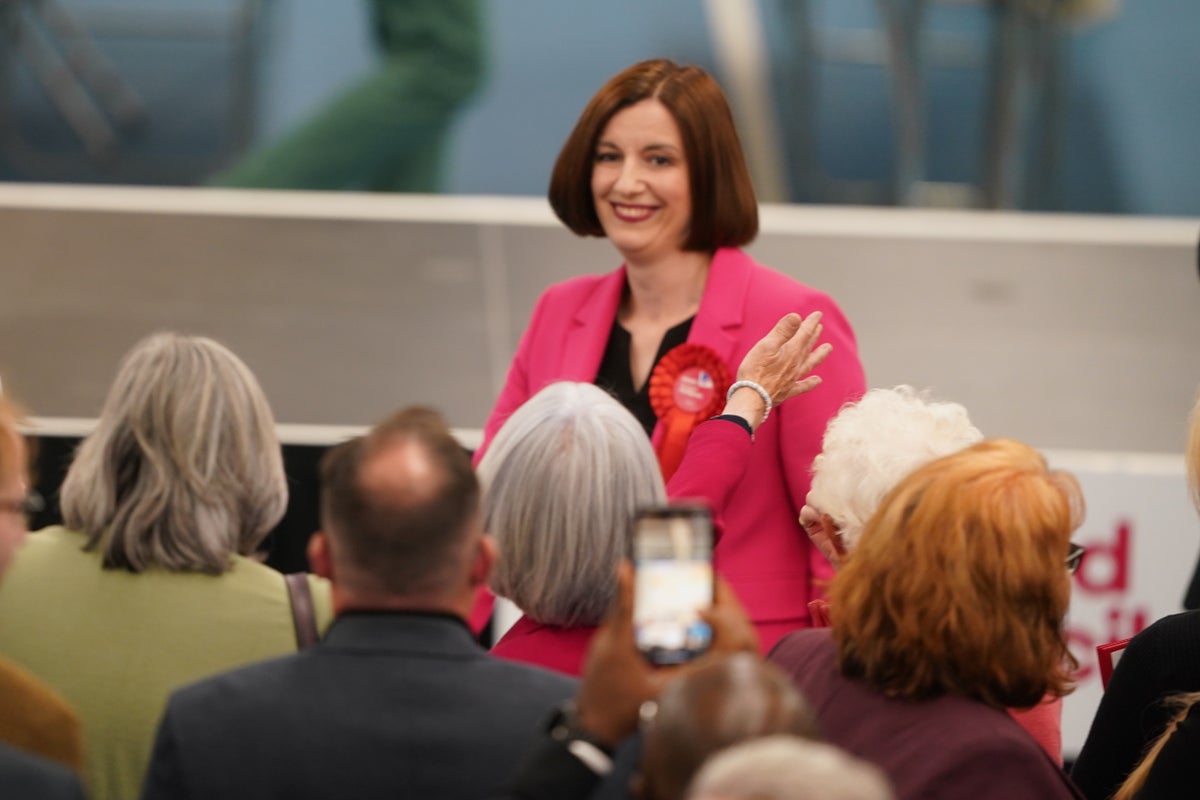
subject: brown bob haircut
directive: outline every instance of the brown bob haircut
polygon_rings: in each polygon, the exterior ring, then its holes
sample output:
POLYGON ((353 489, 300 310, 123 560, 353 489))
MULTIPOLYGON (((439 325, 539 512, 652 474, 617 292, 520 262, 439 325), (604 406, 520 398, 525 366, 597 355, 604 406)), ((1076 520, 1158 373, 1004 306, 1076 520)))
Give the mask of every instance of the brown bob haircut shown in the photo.
POLYGON ((996 708, 1030 708, 1049 693, 1060 697, 1071 690, 1070 674, 1077 666, 1065 640, 1062 623, 1069 601, 1070 583, 1064 563, 1071 533, 1083 517, 1083 499, 1073 475, 1049 471, 1041 453, 1014 440, 992 439, 934 461, 908 476, 886 496, 832 584, 833 630, 843 675, 860 678, 887 695, 915 699, 952 695, 971 697, 996 708))
POLYGON ((647 99, 656 99, 669 111, 679 128, 689 176, 692 216, 684 250, 710 253, 718 248, 743 246, 754 239, 758 231, 758 209, 753 187, 730 109, 719 85, 708 73, 696 66, 683 66, 662 58, 637 63, 611 78, 591 99, 559 153, 549 185, 548 199, 558 218, 576 235, 603 237, 605 233, 596 212, 591 187, 592 172, 598 140, 610 119, 619 111, 647 99))

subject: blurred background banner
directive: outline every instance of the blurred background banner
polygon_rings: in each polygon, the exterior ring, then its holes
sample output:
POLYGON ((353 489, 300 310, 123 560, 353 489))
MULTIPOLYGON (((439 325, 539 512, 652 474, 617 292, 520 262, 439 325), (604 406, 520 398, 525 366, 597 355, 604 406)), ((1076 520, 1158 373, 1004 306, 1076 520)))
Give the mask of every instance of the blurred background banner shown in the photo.
POLYGON ((1070 757, 1081 749, 1103 691, 1095 647, 1132 636, 1155 620, 1183 610, 1183 598, 1200 552, 1195 516, 1187 491, 1183 458, 1176 456, 1114 453, 1050 452, 1046 454, 1051 467, 1069 470, 1079 479, 1088 506, 1086 521, 1071 539, 1089 549, 1073 581, 1072 599, 1067 624, 1070 646, 1081 667, 1075 692, 1064 700, 1063 714, 1063 751, 1070 757))
POLYGON ((1192 41, 1200 23, 1200 6, 1189 0, 763 0, 576 3, 557 0, 354 0, 6 0, 0 4, 0 178, 9 180, 189 185, 199 184, 543 195, 555 153, 584 102, 604 79, 632 62, 657 55, 699 64, 717 76, 729 94, 764 201, 991 207, 1161 215, 1200 215, 1200 162, 1192 154, 1200 135, 1200 104, 1192 78, 1200 69, 1200 52, 1192 41))

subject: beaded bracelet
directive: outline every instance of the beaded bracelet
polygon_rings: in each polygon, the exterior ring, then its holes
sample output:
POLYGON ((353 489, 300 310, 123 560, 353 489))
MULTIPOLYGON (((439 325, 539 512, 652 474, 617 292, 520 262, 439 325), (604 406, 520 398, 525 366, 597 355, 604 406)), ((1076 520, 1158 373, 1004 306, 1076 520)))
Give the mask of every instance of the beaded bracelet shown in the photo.
POLYGON ((766 421, 773 407, 769 393, 759 384, 753 381, 745 380, 739 380, 731 385, 727 393, 726 402, 729 402, 735 391, 741 388, 749 388, 757 392, 760 396, 764 403, 765 408, 760 425, 766 421))

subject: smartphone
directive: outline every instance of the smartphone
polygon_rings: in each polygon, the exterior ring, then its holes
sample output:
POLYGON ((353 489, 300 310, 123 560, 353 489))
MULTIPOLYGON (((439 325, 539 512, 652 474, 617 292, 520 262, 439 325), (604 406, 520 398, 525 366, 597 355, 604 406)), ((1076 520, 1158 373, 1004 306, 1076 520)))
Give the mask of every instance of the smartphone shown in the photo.
POLYGON ((702 505, 685 505, 641 509, 635 516, 631 541, 635 578, 634 624, 637 648, 648 661, 659 665, 679 664, 695 658, 707 650, 712 640, 711 627, 700 618, 698 610, 712 606, 714 590, 714 574, 712 564, 713 527, 710 511, 702 505))

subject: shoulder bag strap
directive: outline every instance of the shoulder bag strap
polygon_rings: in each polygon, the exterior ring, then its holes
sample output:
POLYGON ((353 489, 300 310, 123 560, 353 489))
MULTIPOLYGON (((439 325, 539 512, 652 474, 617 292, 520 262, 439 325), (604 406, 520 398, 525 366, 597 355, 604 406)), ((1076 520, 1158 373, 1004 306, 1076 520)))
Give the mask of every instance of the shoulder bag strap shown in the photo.
POLYGON ((304 650, 316 645, 319 639, 312 596, 307 575, 304 571, 284 575, 290 601, 298 650, 304 650))

